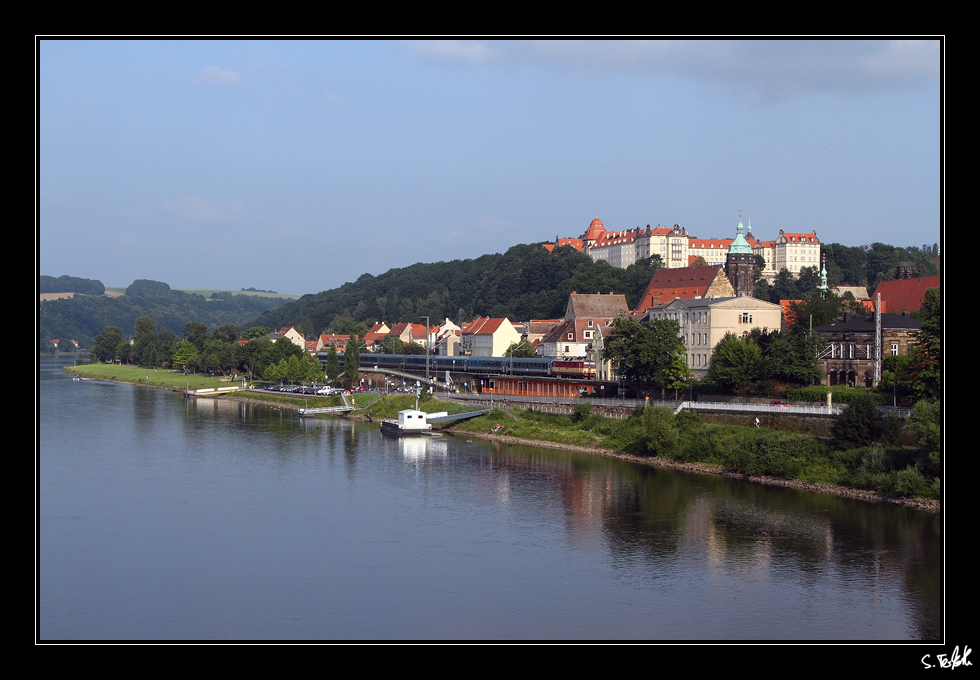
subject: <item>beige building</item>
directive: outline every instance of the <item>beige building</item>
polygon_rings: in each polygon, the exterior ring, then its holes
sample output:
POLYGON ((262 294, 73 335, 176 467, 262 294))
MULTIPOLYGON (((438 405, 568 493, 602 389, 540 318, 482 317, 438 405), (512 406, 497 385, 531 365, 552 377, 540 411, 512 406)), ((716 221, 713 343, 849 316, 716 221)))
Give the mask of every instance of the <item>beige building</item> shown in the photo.
POLYGON ((706 374, 714 347, 729 333, 740 337, 749 335, 753 328, 769 331, 781 330, 782 306, 746 296, 728 298, 708 298, 678 299, 650 308, 643 323, 653 319, 665 319, 676 320, 680 327, 679 334, 687 350, 687 364, 700 378, 706 374))
POLYGON ((461 333, 459 347, 463 354, 478 357, 502 357, 511 344, 521 342, 521 336, 507 318, 495 318, 481 317, 463 326, 461 333))

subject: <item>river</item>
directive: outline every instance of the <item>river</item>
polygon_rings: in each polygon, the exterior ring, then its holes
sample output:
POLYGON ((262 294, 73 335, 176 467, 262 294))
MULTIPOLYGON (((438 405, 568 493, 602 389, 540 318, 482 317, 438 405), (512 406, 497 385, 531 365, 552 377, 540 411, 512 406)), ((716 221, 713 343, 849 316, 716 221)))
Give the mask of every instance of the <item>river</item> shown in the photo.
POLYGON ((329 417, 301 422, 293 412, 220 400, 185 400, 171 392, 97 381, 74 381, 60 372, 62 361, 40 359, 38 390, 38 635, 41 640, 167 639, 482 640, 934 640, 942 639, 942 517, 937 514, 652 467, 582 454, 446 436, 429 439, 386 439, 376 425, 329 417))

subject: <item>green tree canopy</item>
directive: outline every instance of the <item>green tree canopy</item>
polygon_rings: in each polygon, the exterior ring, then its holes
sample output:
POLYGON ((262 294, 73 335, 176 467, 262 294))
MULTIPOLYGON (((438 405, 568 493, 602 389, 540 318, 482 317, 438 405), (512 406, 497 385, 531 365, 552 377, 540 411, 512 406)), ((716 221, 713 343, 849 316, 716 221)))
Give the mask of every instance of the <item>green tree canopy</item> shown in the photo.
POLYGON ((99 361, 106 362, 114 360, 116 356, 116 350, 119 344, 124 342, 123 336, 120 328, 113 326, 106 326, 102 331, 95 339, 92 345, 91 352, 92 356, 99 361))
POLYGON ((629 384, 648 384, 660 387, 662 392, 667 389, 680 389, 690 374, 686 361, 686 351, 679 335, 679 324, 675 320, 653 319, 647 328, 634 319, 626 317, 614 319, 613 330, 605 344, 605 356, 614 363, 619 374, 629 384))

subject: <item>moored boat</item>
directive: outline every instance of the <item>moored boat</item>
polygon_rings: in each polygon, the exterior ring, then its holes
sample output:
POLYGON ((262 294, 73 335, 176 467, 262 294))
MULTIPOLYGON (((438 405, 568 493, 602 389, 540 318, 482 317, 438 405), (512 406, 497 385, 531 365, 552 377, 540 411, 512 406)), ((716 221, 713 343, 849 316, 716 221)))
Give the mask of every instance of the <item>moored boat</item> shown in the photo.
POLYGON ((381 424, 381 428, 383 433, 399 436, 428 434, 432 430, 431 426, 427 421, 427 413, 414 409, 405 409, 398 412, 398 420, 384 420, 381 424))

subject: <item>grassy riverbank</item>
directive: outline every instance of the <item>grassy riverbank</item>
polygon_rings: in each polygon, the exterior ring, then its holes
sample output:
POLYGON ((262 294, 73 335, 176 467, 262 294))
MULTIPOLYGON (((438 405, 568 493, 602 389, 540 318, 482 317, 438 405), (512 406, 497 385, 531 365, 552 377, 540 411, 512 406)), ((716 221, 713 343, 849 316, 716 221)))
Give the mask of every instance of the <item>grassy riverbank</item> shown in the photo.
POLYGON ((63 369, 65 372, 85 378, 139 384, 159 388, 176 390, 188 388, 193 390, 198 389, 226 387, 241 383, 238 379, 233 381, 229 378, 198 374, 184 375, 182 371, 143 368, 136 366, 93 363, 74 366, 68 366, 63 369))
POLYGON ((796 481, 806 485, 826 485, 867 491, 885 498, 889 496, 935 500, 940 496, 939 469, 933 469, 926 452, 902 447, 873 446, 841 451, 835 448, 832 441, 806 434, 735 425, 713 425, 705 423, 694 412, 682 411, 677 417, 668 409, 648 408, 622 420, 608 419, 585 408, 570 415, 546 414, 531 410, 514 413, 497 408, 488 415, 456 425, 454 431, 484 434, 500 425, 496 435, 549 443, 565 447, 589 449, 612 455, 617 453, 653 461, 674 463, 682 466, 694 464, 756 476, 796 481))

